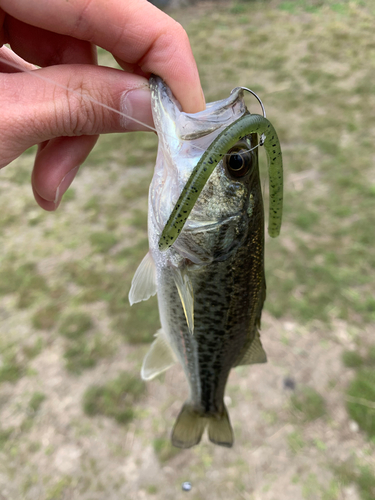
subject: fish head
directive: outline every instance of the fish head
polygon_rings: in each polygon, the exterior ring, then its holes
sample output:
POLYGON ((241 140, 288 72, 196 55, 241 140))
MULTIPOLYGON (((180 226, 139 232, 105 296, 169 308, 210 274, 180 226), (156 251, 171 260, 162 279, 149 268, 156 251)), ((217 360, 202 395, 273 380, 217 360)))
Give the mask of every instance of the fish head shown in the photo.
MULTIPOLYGON (((168 86, 158 77, 152 77, 150 81, 154 122, 158 133, 159 144, 154 176, 150 187, 149 206, 149 230, 150 248, 156 248, 158 240, 180 194, 203 153, 224 128, 248 112, 243 97, 243 90, 239 88, 234 89, 228 98, 208 104, 205 110, 194 114, 184 113, 168 86)), ((170 249, 171 253, 177 252, 181 256, 197 264, 208 263, 214 260, 224 260, 242 241, 245 236, 249 218, 253 215, 254 198, 260 190, 257 145, 257 134, 252 134, 243 138, 226 154, 213 171, 194 206, 179 237, 170 249)))

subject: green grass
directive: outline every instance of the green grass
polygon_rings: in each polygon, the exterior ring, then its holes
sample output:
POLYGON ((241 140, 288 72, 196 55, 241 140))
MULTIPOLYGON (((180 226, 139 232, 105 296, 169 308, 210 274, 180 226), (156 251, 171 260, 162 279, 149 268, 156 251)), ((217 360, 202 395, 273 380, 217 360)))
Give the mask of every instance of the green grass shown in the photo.
POLYGON ((102 166, 103 162, 107 164, 114 161, 121 164, 124 167, 142 167, 148 163, 154 163, 156 155, 157 139, 155 135, 143 132, 136 132, 131 134, 116 134, 104 135, 100 137, 97 145, 95 155, 90 158, 90 164, 102 166))
POLYGON ((59 327, 59 333, 65 337, 72 339, 76 339, 82 336, 93 328, 93 324, 91 316, 83 312, 77 311, 67 314, 63 319, 59 327))
POLYGON ((36 262, 27 262, 20 264, 13 255, 9 259, 4 259, 0 271, 0 295, 6 295, 12 293, 16 293, 18 297, 17 303, 19 308, 28 308, 40 297, 47 293, 48 287, 45 278, 38 272, 36 262))
POLYGON ((356 4, 360 6, 367 5, 363 0, 339 0, 341 1, 333 0, 287 0, 285 1, 280 1, 278 8, 283 11, 290 12, 288 13, 296 14, 301 11, 318 14, 327 10, 327 7, 338 14, 349 15, 351 6, 356 4))
POLYGON ((2 450, 10 438, 13 431, 14 430, 10 429, 4 430, 0 428, 0 451, 2 451, 2 450))
POLYGON ((62 266, 61 273, 65 274, 68 280, 82 287, 88 287, 97 289, 97 288, 105 286, 104 284, 108 279, 110 275, 108 273, 100 272, 94 265, 89 263, 72 260, 62 266))
POLYGON ((115 235, 109 232, 95 232, 90 235, 90 241, 95 250, 100 253, 107 253, 118 241, 115 235))
POLYGON ((108 313, 111 318, 112 329, 123 336, 129 343, 146 343, 151 341, 160 324, 158 313, 157 299, 154 297, 145 302, 130 307, 128 296, 132 278, 137 267, 148 250, 148 241, 143 238, 134 245, 124 249, 114 257, 120 266, 118 272, 107 271, 79 262, 71 262, 65 265, 63 269, 69 280, 82 288, 81 292, 76 298, 77 303, 81 304, 103 300, 108 304, 108 313))
POLYGON ((326 407, 324 399, 316 390, 310 387, 306 386, 298 389, 291 397, 291 402, 293 410, 296 414, 299 419, 304 422, 310 422, 322 417, 326 414, 326 407))
POLYGON ((306 445, 305 441, 302 435, 299 431, 295 431, 289 434, 288 433, 287 439, 289 447, 294 455, 295 454, 296 454, 303 450, 303 449, 306 445))
POLYGON ((375 345, 369 345, 361 349, 361 354, 358 350, 346 351, 343 354, 343 362, 346 367, 356 370, 354 378, 349 385, 346 391, 346 404, 348 412, 351 418, 357 422, 359 426, 368 436, 371 440, 375 438, 375 345))
POLYGON ((32 359, 41 353, 44 347, 44 343, 42 338, 38 337, 35 341, 36 342, 25 343, 22 348, 23 353, 27 359, 32 359))
POLYGON ((125 372, 121 372, 116 379, 109 381, 105 385, 97 386, 92 386, 87 389, 83 397, 83 409, 86 414, 90 416, 98 415, 102 415, 113 418, 120 424, 126 424, 133 420, 135 413, 134 405, 145 392, 145 386, 143 382, 129 373, 125 372))
POLYGON ((153 447, 156 454, 161 464, 164 464, 174 457, 179 454, 182 450, 173 446, 172 447, 170 436, 164 436, 156 437, 153 441, 153 447))
POLYGON ((45 500, 59 500, 65 498, 70 495, 71 489, 70 487, 73 480, 71 477, 64 477, 59 480, 52 486, 47 489, 45 500))
POLYGON ((80 374, 83 370, 93 368, 101 359, 110 357, 113 353, 114 349, 107 340, 103 339, 100 334, 96 334, 87 338, 77 338, 68 342, 64 353, 65 365, 67 370, 73 373, 80 374))
POLYGON ((153 337, 160 325, 159 315, 156 297, 152 297, 147 301, 131 306, 127 305, 123 308, 126 310, 126 314, 120 314, 114 318, 112 326, 118 333, 122 334, 127 341, 132 344, 143 343, 148 343, 152 341, 153 337))
POLYGON ((38 392, 34 392, 31 397, 28 405, 29 411, 33 414, 37 413, 46 397, 44 393, 38 392))
POLYGON ((15 383, 25 374, 26 370, 26 365, 19 362, 15 353, 13 349, 2 353, 2 363, 0 367, 0 383, 4 382, 8 382, 15 383))
POLYGON ((66 202, 74 200, 76 197, 76 191, 73 187, 69 187, 67 191, 64 193, 63 198, 63 202, 67 203, 66 202))
POLYGON ((373 500, 375 497, 375 475, 373 470, 369 466, 353 463, 353 459, 339 464, 335 464, 332 468, 338 480, 342 485, 347 486, 351 484, 355 485, 360 495, 361 500, 373 500))
POLYGON ((360 428, 366 432, 370 438, 375 438, 375 369, 363 368, 358 370, 354 379, 349 386, 347 390, 347 407, 350 417, 358 423, 360 428))
POLYGON ((34 328, 41 330, 49 330, 53 328, 57 323, 60 316, 60 311, 61 309, 59 305, 54 302, 52 302, 37 310, 34 314, 32 318, 32 324, 34 328))
POLYGON ((343 354, 343 362, 346 367, 353 368, 359 368, 363 366, 371 368, 375 368, 375 344, 373 345, 367 345, 363 350, 364 354, 361 354, 357 351, 345 351, 343 354))
POLYGON ((358 368, 364 365, 364 360, 362 356, 356 351, 347 351, 343 353, 343 362, 346 367, 353 368, 358 368))

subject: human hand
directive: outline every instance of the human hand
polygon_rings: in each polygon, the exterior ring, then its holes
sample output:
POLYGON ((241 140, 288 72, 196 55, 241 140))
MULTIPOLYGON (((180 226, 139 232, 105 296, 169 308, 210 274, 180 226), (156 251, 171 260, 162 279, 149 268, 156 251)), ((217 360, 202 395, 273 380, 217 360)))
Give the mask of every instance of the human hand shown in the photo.
POLYGON ((0 168, 9 163, 34 144, 39 144, 31 180, 35 199, 44 210, 55 210, 84 160, 90 152, 100 133, 148 130, 141 125, 121 115, 125 113, 148 125, 152 125, 148 77, 153 72, 165 80, 186 112, 196 112, 204 109, 204 99, 195 62, 186 33, 180 25, 146 0, 40 0, 33 2, 26 0, 0 0, 0 137, 0 168), (96 66, 96 44, 112 53, 124 71, 96 66), (120 112, 116 113, 96 103, 101 103, 120 112), (9 43, 13 51, 1 45, 9 43), (42 78, 35 78, 34 71, 42 78), (35 64, 43 69, 36 69, 35 64))

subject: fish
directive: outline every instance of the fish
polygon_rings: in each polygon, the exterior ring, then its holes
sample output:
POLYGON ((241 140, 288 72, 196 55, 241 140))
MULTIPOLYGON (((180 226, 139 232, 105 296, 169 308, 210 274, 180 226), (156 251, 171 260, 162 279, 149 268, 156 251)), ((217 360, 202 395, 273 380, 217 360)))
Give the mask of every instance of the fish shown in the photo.
MULTIPOLYGON (((267 362, 267 357, 260 339, 261 314, 266 295, 266 284, 264 268, 264 211, 259 171, 257 133, 240 134, 220 157, 203 183, 170 245, 163 245, 162 235, 173 212, 184 209, 179 200, 195 172, 204 152, 210 151, 215 140, 219 140, 232 124, 250 114, 246 107, 242 88, 237 88, 225 99, 208 104, 205 110, 195 114, 185 114, 169 88, 161 78, 153 76, 150 80, 153 117, 159 140, 156 164, 149 191, 148 222, 149 250, 135 273, 129 294, 129 300, 131 305, 157 294, 161 326, 143 362, 140 376, 145 380, 151 380, 178 362, 182 367, 189 385, 189 395, 178 416, 172 431, 172 445, 181 448, 189 448, 199 443, 206 428, 209 440, 216 445, 231 447, 234 441, 233 431, 224 401, 225 388, 231 369, 237 366, 267 362)), ((186 197, 195 189, 193 183, 186 197)))

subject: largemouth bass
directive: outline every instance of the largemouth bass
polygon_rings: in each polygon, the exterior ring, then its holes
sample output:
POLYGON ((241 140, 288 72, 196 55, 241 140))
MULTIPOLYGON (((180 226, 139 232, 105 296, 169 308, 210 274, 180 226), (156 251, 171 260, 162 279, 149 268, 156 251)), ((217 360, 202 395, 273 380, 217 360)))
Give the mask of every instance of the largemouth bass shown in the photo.
POLYGON ((266 294, 264 267, 264 213, 258 165, 257 133, 252 133, 239 139, 222 157, 207 180, 172 246, 159 244, 160 238, 174 208, 179 208, 178 199, 199 161, 204 150, 234 121, 248 114, 243 98, 243 89, 235 89, 227 99, 208 104, 206 110, 193 115, 184 113, 169 89, 159 77, 153 77, 150 81, 154 122, 158 132, 159 144, 154 175, 150 186, 148 223, 149 251, 135 273, 129 295, 130 304, 144 300, 157 293, 161 323, 161 327, 144 360, 141 373, 143 379, 150 380, 177 362, 182 365, 189 384, 190 394, 178 416, 172 432, 172 444, 178 447, 187 448, 198 444, 206 427, 210 441, 216 444, 229 447, 233 445, 233 434, 224 400, 225 387, 231 368, 240 365, 266 362, 266 354, 261 344, 259 332, 262 309, 266 294))

